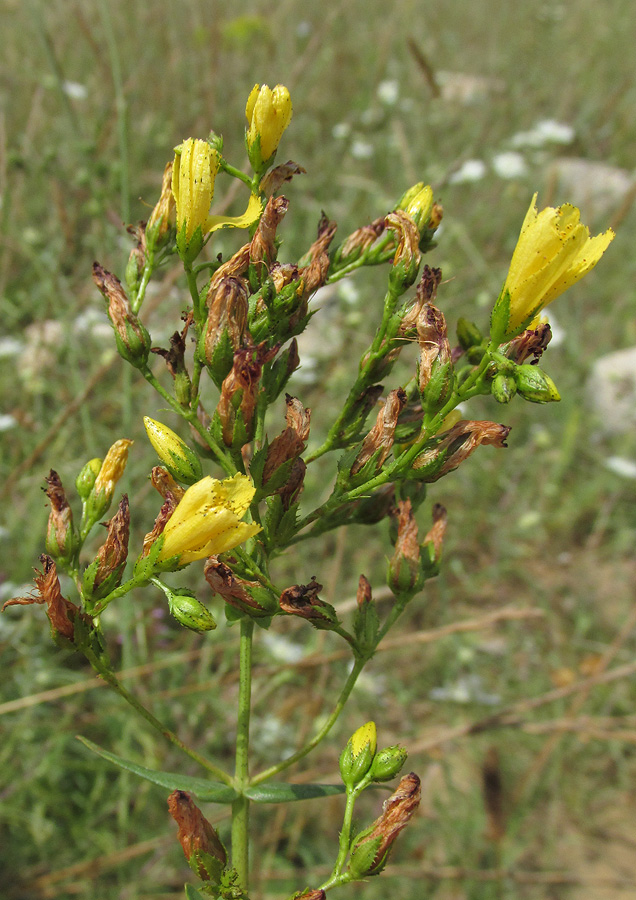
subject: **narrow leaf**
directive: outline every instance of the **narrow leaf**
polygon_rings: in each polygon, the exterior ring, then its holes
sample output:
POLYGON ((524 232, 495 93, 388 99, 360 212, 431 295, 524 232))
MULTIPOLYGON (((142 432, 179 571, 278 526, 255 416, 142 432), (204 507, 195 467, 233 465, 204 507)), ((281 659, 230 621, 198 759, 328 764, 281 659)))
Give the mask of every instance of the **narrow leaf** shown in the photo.
POLYGON ((224 784, 180 774, 153 770, 136 763, 124 759, 100 747, 82 736, 77 735, 78 739, 89 749, 108 761, 149 781, 170 790, 182 790, 194 792, 200 800, 226 804, 230 803, 238 796, 234 789, 224 784))
POLYGON ((272 782, 268 782, 262 785, 248 788, 244 793, 248 798, 256 802, 267 803, 290 802, 290 801, 311 799, 330 796, 343 793, 347 790, 344 785, 311 784, 295 784, 272 782))

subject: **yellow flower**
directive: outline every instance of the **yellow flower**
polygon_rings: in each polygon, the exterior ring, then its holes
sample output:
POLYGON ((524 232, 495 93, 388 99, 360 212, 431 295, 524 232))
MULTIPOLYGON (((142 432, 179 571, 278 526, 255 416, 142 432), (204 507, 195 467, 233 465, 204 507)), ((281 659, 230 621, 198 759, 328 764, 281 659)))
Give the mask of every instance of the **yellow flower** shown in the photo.
POLYGON ((502 293, 510 292, 510 316, 502 337, 508 339, 520 332, 545 307, 580 279, 595 266, 614 237, 612 229, 591 238, 589 229, 579 221, 580 210, 568 203, 557 208, 547 207, 538 213, 535 193, 523 223, 502 293))
POLYGON ((282 136, 292 117, 292 104, 288 89, 282 85, 276 85, 273 90, 266 85, 256 84, 249 95, 246 107, 246 115, 249 126, 246 136, 247 148, 251 163, 257 171, 274 155, 282 136))
POLYGON ((220 228, 227 227, 245 228, 257 221, 261 214, 263 206, 259 197, 251 193, 246 212, 239 216, 210 215, 210 209, 214 196, 215 179, 220 166, 220 159, 218 153, 207 141, 189 138, 175 149, 175 159, 172 170, 172 190, 176 206, 177 247, 182 255, 186 254, 192 241, 194 257, 200 251, 204 236, 220 228), (199 240, 191 241, 199 227, 201 230, 199 240))
POLYGON ((258 524, 241 521, 256 491, 249 478, 241 473, 222 481, 206 476, 187 490, 168 521, 163 532, 164 541, 158 556, 158 562, 178 555, 180 566, 213 555, 217 555, 231 549, 258 533, 262 529, 258 524))
POLYGON ((214 182, 219 166, 219 159, 217 151, 211 147, 207 141, 190 138, 182 143, 175 151, 175 159, 172 172, 172 189, 176 205, 177 227, 178 235, 185 227, 185 241, 189 242, 197 228, 201 227, 203 233, 207 233, 210 208, 214 195, 214 182))

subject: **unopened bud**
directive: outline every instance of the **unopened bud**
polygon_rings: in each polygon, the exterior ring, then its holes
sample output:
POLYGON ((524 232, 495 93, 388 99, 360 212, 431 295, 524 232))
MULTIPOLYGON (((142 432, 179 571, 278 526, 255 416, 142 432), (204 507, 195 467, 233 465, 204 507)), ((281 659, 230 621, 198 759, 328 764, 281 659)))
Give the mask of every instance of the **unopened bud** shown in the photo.
POLYGON ((450 345, 448 339, 446 321, 441 311, 430 302, 423 305, 416 323, 420 351, 419 368, 419 388, 424 411, 433 414, 437 412, 445 405, 452 393, 455 383, 450 345))
POLYGON ((75 482, 75 486, 79 496, 82 501, 86 501, 92 490, 102 465, 103 460, 99 458, 93 458, 84 465, 77 477, 75 482))
POLYGON ((551 378, 537 366, 530 364, 521 364, 514 369, 514 376, 518 393, 526 400, 537 403, 555 402, 561 399, 557 387, 551 378))
POLYGON ((90 493, 86 501, 83 520, 83 530, 89 522, 89 527, 100 519, 109 508, 113 497, 116 484, 122 476, 127 462, 129 448, 133 442, 127 439, 120 439, 112 445, 102 463, 90 493))
POLYGON ((408 756, 407 752, 404 748, 397 746, 392 746, 383 749, 377 752, 370 767, 369 774, 372 781, 377 782, 384 782, 392 779, 399 774, 408 756))
POLYGON ((146 416, 143 421, 150 441, 157 454, 170 474, 179 481, 192 485, 202 477, 202 470, 200 460, 194 451, 173 431, 161 423, 146 416))
POLYGON ((500 372, 494 376, 491 386, 491 394, 498 403, 505 404, 511 401, 517 392, 517 384, 514 375, 508 373, 500 372))
POLYGON ((433 205, 433 192, 431 187, 421 182, 408 189, 398 203, 396 209, 406 212, 415 222, 420 232, 429 226, 430 217, 433 205))
POLYGON ((350 738, 341 754, 339 763, 341 775, 344 783, 348 788, 352 788, 363 779, 371 767, 377 748, 377 738, 376 725, 372 720, 358 728, 350 738))
POLYGON ((158 579, 152 578, 153 583, 163 591, 167 599, 171 615, 183 626, 200 634, 213 630, 217 627, 217 623, 207 608, 198 599, 193 592, 185 588, 171 589, 158 579))
POLYGON ((288 89, 280 84, 271 89, 266 85, 255 84, 249 95, 245 109, 248 126, 246 133, 246 144, 250 162, 255 171, 260 173, 273 157, 284 132, 288 126, 292 116, 292 103, 288 89))
POLYGON ((108 314, 115 333, 116 343, 118 351, 123 358, 137 368, 143 368, 147 363, 151 342, 150 336, 142 323, 132 311, 129 300, 119 280, 96 262, 93 265, 93 278, 98 288, 108 302, 108 314))

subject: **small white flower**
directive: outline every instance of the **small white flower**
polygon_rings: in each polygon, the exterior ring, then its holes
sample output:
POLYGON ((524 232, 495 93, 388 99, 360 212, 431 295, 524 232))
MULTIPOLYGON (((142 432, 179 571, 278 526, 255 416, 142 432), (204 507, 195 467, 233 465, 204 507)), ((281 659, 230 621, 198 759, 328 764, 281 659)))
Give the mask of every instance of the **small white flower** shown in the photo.
POLYGON ((605 467, 610 471, 624 478, 631 479, 636 479, 636 461, 618 456, 610 456, 605 461, 605 467))
POLYGON ((350 150, 351 155, 356 159, 364 160, 372 158, 374 153, 374 149, 373 145, 360 139, 355 139, 352 143, 350 150))
POLYGON ((497 154, 492 161, 492 168, 499 177, 507 179, 513 179, 523 177, 527 172, 527 164, 522 154, 514 151, 510 151, 497 154))
POLYGON ((393 106, 397 102, 399 95, 399 84, 397 80, 384 80, 378 85, 376 93, 379 100, 386 105, 393 106))
POLYGON ((0 414, 0 432, 8 431, 17 426, 18 422, 12 415, 8 414, 0 414))
POLYGON ((341 122, 332 127, 332 134, 333 138, 337 140, 341 140, 347 138, 351 131, 351 125, 347 122, 341 122))
POLYGON ((449 183, 453 184, 457 184, 475 182, 481 180, 486 174, 486 165, 482 160, 476 159, 471 159, 465 161, 449 178, 449 183))
POLYGON ((0 358, 6 358, 19 355, 24 349, 23 343, 12 337, 0 338, 0 358))
POLYGON ((538 149, 550 143, 563 144, 570 144, 575 136, 575 131, 572 126, 550 119, 538 121, 530 131, 519 132, 512 137, 511 142, 512 147, 527 147, 538 149))
POLYGON ((80 83, 66 80, 62 82, 62 89, 65 94, 72 99, 79 100, 87 99, 88 93, 86 86, 80 83))

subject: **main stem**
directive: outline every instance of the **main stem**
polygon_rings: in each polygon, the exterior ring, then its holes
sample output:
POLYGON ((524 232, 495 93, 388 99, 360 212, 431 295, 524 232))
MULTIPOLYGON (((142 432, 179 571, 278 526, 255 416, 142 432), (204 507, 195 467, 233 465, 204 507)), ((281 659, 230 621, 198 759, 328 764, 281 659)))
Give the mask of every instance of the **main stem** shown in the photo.
POLYGON ((231 836, 232 856, 232 863, 238 874, 240 883, 244 891, 249 890, 249 800, 243 793, 249 783, 249 732, 251 705, 252 644, 254 621, 249 618, 244 618, 240 624, 239 697, 235 765, 235 786, 240 796, 232 803, 232 832, 231 836))

